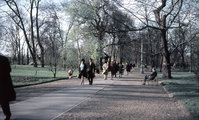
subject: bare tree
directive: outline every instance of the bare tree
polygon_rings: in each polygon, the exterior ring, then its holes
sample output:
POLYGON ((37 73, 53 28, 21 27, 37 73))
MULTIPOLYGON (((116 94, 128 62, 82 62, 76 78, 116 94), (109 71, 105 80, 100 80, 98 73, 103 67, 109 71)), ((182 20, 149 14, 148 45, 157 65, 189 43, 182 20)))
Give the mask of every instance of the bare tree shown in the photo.
POLYGON ((42 25, 39 25, 39 7, 41 0, 37 0, 35 1, 36 11, 36 26, 37 40, 40 50, 41 54, 41 57, 39 57, 41 62, 41 66, 44 67, 45 66, 45 62, 44 57, 45 59, 45 53, 44 48, 41 41, 40 36, 40 26, 42 25))
MULTIPOLYGON (((117 5, 121 7, 125 10, 130 14, 139 21, 139 23, 151 28, 156 29, 160 31, 161 38, 160 39, 162 43, 163 47, 162 52, 163 58, 163 62, 162 66, 163 70, 163 77, 166 77, 171 78, 171 71, 170 56, 173 50, 182 45, 185 43, 189 42, 194 37, 198 34, 197 32, 193 34, 192 33, 192 37, 186 41, 178 44, 177 47, 171 50, 168 45, 169 41, 168 36, 168 31, 173 29, 174 28, 178 28, 180 24, 180 26, 184 26, 186 24, 184 23, 188 18, 187 19, 188 11, 185 7, 183 9, 183 5, 188 5, 189 3, 187 0, 186 2, 183 0, 165 0, 155 1, 157 0, 151 1, 146 1, 138 0, 134 1, 136 5, 140 5, 141 6, 137 6, 137 11, 134 6, 134 9, 130 9, 126 7, 120 3, 116 1, 117 5), (147 16, 143 14, 143 12, 146 7, 148 7, 148 13, 150 17, 147 17, 147 16), (184 21, 179 22, 176 18, 180 13, 182 17, 180 18, 184 21), (144 6, 143 10, 142 7, 142 6, 144 6), (155 19, 155 20, 153 19, 154 17, 155 19)), ((192 2, 195 3, 194 1, 190 1, 192 5, 192 2)), ((193 14, 189 12, 189 13, 193 15, 193 14)))
POLYGON ((19 8, 19 7, 16 1, 12 0, 4 0, 5 3, 6 1, 7 6, 10 8, 11 12, 12 13, 7 13, 11 18, 17 26, 19 26, 20 30, 21 28, 24 34, 25 40, 29 49, 31 55, 34 63, 34 66, 37 67, 37 60, 36 56, 37 56, 35 44, 34 38, 33 27, 33 18, 32 14, 33 4, 34 0, 30 0, 30 15, 29 13, 30 17, 31 22, 30 20, 31 28, 30 27, 31 32, 31 37, 29 40, 28 33, 27 29, 25 25, 25 20, 24 16, 21 15, 23 15, 19 8))

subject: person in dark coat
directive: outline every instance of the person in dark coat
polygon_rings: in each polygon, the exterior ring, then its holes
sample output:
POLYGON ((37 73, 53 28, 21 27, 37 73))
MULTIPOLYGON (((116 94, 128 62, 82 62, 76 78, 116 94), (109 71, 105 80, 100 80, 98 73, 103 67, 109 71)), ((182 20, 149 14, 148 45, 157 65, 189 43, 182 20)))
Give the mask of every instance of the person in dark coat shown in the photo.
POLYGON ((110 66, 111 76, 111 80, 113 80, 113 77, 116 73, 116 63, 113 61, 111 61, 110 66))
POLYGON ((11 114, 9 102, 12 101, 16 100, 16 95, 12 82, 10 74, 11 70, 10 64, 8 59, 5 57, 1 55, 0 56, 0 102, 3 112, 6 117, 6 119, 4 120, 10 120, 11 114))
POLYGON ((123 65, 120 61, 119 66, 119 70, 118 68, 119 72, 119 77, 123 77, 122 76, 124 70, 123 69, 123 65))
POLYGON ((81 63, 79 67, 79 76, 81 80, 81 85, 84 85, 84 77, 87 77, 87 67, 85 63, 85 60, 83 59, 82 58, 81 63))
POLYGON ((88 68, 88 77, 89 85, 92 85, 93 81, 93 79, 95 76, 95 64, 93 63, 91 58, 90 57, 88 68))
POLYGON ((131 70, 131 67, 129 63, 127 61, 126 66, 126 68, 127 76, 131 70))
POLYGON ((117 77, 117 73, 119 70, 119 63, 117 62, 115 62, 115 66, 116 64, 115 68, 116 72, 115 77, 117 77))
POLYGON ((146 83, 146 81, 154 80, 157 75, 157 73, 155 69, 156 68, 152 68, 152 74, 148 75, 145 76, 143 85, 147 84, 146 83))

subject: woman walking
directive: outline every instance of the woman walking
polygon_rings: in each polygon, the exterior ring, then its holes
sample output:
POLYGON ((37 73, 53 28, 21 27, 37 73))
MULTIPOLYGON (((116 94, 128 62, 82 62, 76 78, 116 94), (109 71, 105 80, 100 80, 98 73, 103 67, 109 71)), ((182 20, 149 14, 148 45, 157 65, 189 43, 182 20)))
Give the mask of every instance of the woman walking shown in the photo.
POLYGON ((108 70, 108 65, 106 60, 102 67, 103 71, 102 73, 104 76, 104 80, 107 80, 108 70))
POLYGON ((86 60, 82 59, 79 67, 79 76, 81 80, 81 85, 84 85, 84 77, 87 77, 87 70, 86 72, 87 67, 85 63, 85 61, 86 60))

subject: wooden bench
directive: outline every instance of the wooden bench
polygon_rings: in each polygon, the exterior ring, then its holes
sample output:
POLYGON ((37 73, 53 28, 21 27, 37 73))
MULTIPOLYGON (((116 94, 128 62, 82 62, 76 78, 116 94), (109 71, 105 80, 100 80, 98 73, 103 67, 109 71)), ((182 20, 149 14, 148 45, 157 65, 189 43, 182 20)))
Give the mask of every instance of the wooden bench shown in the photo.
POLYGON ((157 76, 152 80, 147 80, 148 86, 149 84, 149 82, 156 82, 156 85, 158 85, 158 81, 159 81, 157 76))

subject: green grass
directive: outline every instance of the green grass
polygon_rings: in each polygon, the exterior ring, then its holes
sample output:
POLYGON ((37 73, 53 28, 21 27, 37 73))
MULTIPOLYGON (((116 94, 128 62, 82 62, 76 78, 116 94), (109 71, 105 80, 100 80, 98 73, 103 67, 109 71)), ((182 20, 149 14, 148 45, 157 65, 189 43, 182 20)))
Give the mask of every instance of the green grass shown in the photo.
MULTIPOLYGON (((66 72, 69 70, 63 71, 65 70, 58 70, 57 73, 56 78, 54 78, 53 73, 47 68, 49 67, 43 67, 45 68, 40 67, 36 68, 32 66, 28 65, 12 65, 12 70, 11 74, 13 81, 14 86, 16 87, 20 86, 36 84, 52 81, 60 79, 66 79, 68 77, 68 73, 66 72)), ((76 71, 73 75, 77 74, 76 71)))
POLYGON ((172 79, 163 79, 163 85, 164 83, 169 92, 173 93, 175 98, 180 101, 191 114, 194 118, 194 119, 198 120, 199 116, 199 92, 198 94, 199 86, 199 82, 196 76, 196 75, 193 74, 188 72, 176 72, 172 73, 172 79))

